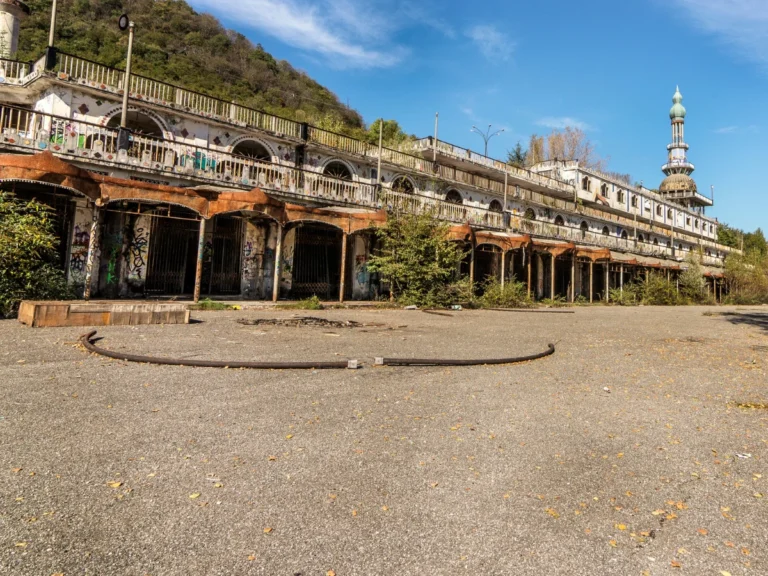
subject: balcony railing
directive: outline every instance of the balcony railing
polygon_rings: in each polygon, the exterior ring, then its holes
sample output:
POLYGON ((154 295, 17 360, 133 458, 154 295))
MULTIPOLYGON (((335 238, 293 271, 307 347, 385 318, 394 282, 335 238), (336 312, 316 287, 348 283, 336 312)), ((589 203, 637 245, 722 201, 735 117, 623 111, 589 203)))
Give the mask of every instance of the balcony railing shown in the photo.
POLYGON ((29 65, 28 63, 2 58, 0 58, 0 84, 21 84, 29 73, 29 65))
POLYGON ((388 189, 382 189, 382 200, 385 207, 389 210, 419 214, 430 213, 439 219, 455 223, 470 224, 502 230, 506 228, 504 221, 504 213, 453 203, 430 197, 404 193, 388 189))

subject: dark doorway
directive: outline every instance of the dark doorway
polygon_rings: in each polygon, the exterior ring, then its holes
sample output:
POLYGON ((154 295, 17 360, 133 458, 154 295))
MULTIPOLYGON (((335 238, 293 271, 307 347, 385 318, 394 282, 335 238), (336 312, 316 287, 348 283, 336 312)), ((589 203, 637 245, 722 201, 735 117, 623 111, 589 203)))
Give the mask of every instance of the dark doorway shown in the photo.
POLYGON ((152 217, 148 256, 148 266, 145 287, 146 294, 162 294, 171 295, 190 294, 194 292, 200 222, 193 220, 152 217))
POLYGON ((290 296, 294 298, 305 298, 315 295, 326 300, 338 296, 340 287, 341 273, 341 251, 342 235, 339 230, 325 226, 313 224, 307 224, 296 228, 290 296))

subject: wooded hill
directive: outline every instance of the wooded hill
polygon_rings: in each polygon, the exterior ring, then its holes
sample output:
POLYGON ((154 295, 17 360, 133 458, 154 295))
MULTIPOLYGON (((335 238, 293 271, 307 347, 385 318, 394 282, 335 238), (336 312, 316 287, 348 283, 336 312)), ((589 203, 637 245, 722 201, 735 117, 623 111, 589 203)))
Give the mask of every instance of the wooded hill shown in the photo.
MULTIPOLYGON (((360 131, 364 123, 359 113, 343 105, 333 93, 285 61, 278 61, 258 44, 254 45, 240 33, 225 29, 217 19, 210 15, 196 13, 184 0, 59 0, 57 29, 55 45, 59 50, 113 67, 124 68, 128 34, 120 31, 116 23, 120 15, 127 12, 136 24, 136 36, 134 44, 134 71, 139 74, 296 120, 328 125, 346 131, 360 131)), ((25 0, 33 14, 22 23, 17 59, 27 61, 40 57, 47 46, 52 0, 25 0)))

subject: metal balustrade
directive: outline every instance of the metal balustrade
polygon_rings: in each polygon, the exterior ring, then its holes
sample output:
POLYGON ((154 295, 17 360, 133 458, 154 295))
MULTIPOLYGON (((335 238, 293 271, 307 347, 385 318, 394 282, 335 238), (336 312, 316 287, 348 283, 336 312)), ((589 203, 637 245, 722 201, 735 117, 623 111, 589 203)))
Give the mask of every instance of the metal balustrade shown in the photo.
MULTIPOLYGON (((537 221, 525 219, 482 208, 448 202, 437 198, 399 192, 383 187, 378 194, 375 184, 343 180, 296 168, 248 158, 209 148, 198 147, 142 135, 134 135, 129 149, 118 151, 116 129, 10 106, 0 106, 0 146, 38 151, 49 150, 59 155, 70 156, 93 163, 127 167, 161 174, 212 182, 247 190, 258 188, 290 196, 375 208, 385 207, 416 213, 432 212, 439 218, 450 222, 475 225, 498 230, 512 229, 541 236, 652 255, 673 255, 668 247, 537 221)), ((556 206, 566 211, 571 208, 567 202, 527 190, 521 190, 520 200, 556 206)), ((714 243, 674 235, 676 239, 726 252, 725 248, 714 243)), ((461 174, 445 172, 449 167, 440 167, 442 178, 466 178, 461 174)), ((472 185, 492 185, 487 179, 469 180, 472 185)), ((710 257, 715 263, 722 263, 718 258, 710 257)))
POLYGON ((21 84, 28 74, 29 72, 29 64, 22 62, 4 58, 0 58, 0 84, 21 84))

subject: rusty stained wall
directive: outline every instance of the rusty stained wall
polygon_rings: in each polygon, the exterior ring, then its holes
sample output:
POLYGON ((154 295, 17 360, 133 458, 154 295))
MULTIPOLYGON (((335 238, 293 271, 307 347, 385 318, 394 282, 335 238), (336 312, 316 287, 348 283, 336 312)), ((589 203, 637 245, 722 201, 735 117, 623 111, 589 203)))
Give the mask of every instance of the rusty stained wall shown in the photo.
POLYGON ((283 239, 282 252, 282 256, 280 266, 280 271, 279 290, 281 297, 290 293, 292 286, 293 267, 296 239, 296 227, 293 227, 286 232, 283 239))
POLYGON ((368 264, 376 237, 371 232, 361 232, 350 236, 348 241, 347 268, 347 274, 351 276, 351 292, 350 296, 352 300, 377 300, 382 290, 376 274, 372 275, 368 268, 368 264))
POLYGON ((244 299, 250 299, 254 300, 271 298, 274 281, 275 250, 279 228, 276 222, 260 221, 246 221, 244 235, 242 266, 242 281, 241 294, 244 299))
MULTIPOLYGON (((76 204, 68 254, 67 273, 68 281, 75 289, 78 296, 82 296, 85 282, 87 258, 93 213, 93 209, 87 205, 84 199, 77 199, 76 204)), ((95 265, 92 276, 92 287, 98 280, 94 276, 98 277, 98 269, 95 265)))

